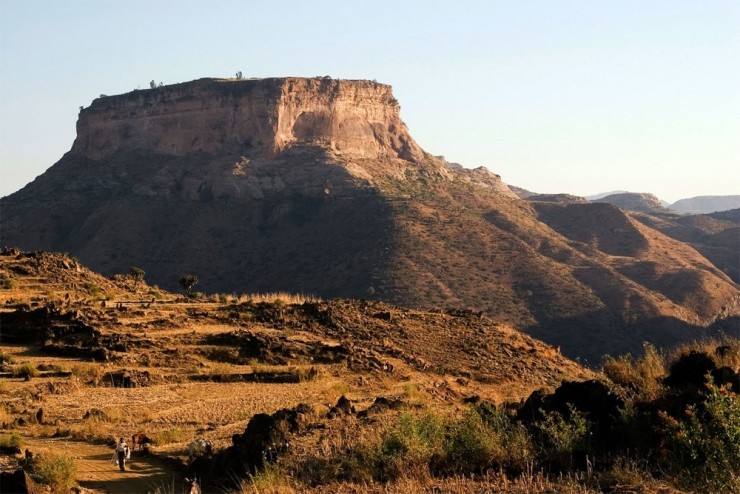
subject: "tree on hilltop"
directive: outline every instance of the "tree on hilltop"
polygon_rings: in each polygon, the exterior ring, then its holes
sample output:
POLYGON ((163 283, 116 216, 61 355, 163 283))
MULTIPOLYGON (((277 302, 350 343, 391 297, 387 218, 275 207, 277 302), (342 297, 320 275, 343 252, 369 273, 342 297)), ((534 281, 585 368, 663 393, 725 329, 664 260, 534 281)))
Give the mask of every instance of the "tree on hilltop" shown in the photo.
POLYGON ((179 283, 181 287, 185 290, 188 297, 192 297, 192 290, 194 286, 198 284, 199 281, 196 275, 189 274, 185 274, 179 279, 179 283))
POLYGON ((137 286, 138 282, 143 280, 145 275, 145 271, 141 268, 135 266, 130 268, 129 272, 129 276, 134 280, 134 285, 133 289, 135 290, 137 286))

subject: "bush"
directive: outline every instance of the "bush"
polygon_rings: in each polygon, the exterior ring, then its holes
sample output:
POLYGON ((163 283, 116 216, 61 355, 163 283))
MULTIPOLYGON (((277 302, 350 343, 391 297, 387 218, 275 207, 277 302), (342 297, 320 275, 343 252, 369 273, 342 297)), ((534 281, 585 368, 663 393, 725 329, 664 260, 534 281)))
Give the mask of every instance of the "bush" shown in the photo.
POLYGON ((585 416, 569 405, 570 411, 568 419, 557 412, 549 412, 545 414, 545 419, 534 424, 538 432, 540 452, 541 457, 544 462, 557 469, 572 469, 575 464, 574 460, 590 451, 591 436, 590 425, 585 416))
POLYGON ((153 442, 158 445, 162 445, 179 442, 183 441, 184 435, 183 431, 178 427, 176 427, 171 429, 160 431, 154 434, 152 438, 153 442))
POLYGON ((385 478, 396 478, 404 470, 411 469, 416 471, 420 469, 428 471, 430 462, 443 458, 444 428, 442 421, 432 413, 427 413, 421 416, 416 416, 409 413, 403 413, 400 418, 398 424, 382 433, 379 450, 379 457, 381 476, 385 478))
POLYGON ((23 437, 16 432, 14 432, 10 434, 0 434, 0 451, 10 452, 8 451, 18 450, 23 447, 23 437))
POLYGON ((480 472, 492 467, 496 467, 519 472, 524 470, 532 455, 531 441, 525 428, 520 424, 513 423, 505 413, 489 404, 484 404, 467 412, 464 416, 451 424, 445 455, 445 468, 458 473, 467 473, 480 472))
POLYGON ((296 492, 291 483, 291 479, 289 475, 281 470, 278 466, 271 464, 267 464, 263 470, 240 482, 237 494, 250 494, 254 493, 269 494, 292 494, 296 492))
POLYGON ((10 290, 16 287, 16 284, 14 280, 4 275, 0 275, 0 289, 3 289, 10 290))
POLYGON ((670 469, 678 475, 680 481, 687 487, 716 492, 740 492, 740 397, 729 390, 729 387, 718 387, 708 375, 706 402, 702 406, 688 405, 684 418, 676 419, 663 412, 659 414, 663 427, 664 447, 661 452, 670 469))
POLYGON ((181 287, 185 290, 188 297, 192 296, 192 290, 194 286, 198 284, 199 280, 197 276, 190 274, 185 274, 179 279, 179 283, 181 287))
POLYGON ((629 355, 616 358, 607 356, 602 370, 611 381, 628 389, 638 401, 649 401, 658 398, 663 391, 662 380, 666 374, 665 359, 654 346, 647 344, 645 348, 645 354, 639 359, 635 360, 629 355))
POLYGON ((86 282, 84 285, 85 290, 92 296, 94 300, 102 300, 106 297, 104 293, 101 288, 97 285, 91 282, 86 282))
POLYGON ((7 364, 12 364, 14 360, 13 357, 3 352, 0 352, 0 367, 1 367, 7 364))
POLYGON ((503 446, 503 455, 494 459, 496 465, 518 472, 524 470, 529 462, 533 459, 533 444, 530 436, 523 424, 513 422, 504 410, 495 408, 492 404, 484 402, 474 409, 480 415, 487 428, 487 432, 496 437, 498 442, 503 446))
POLYGON ((446 450, 446 462, 448 467, 459 473, 470 471, 481 471, 492 465, 505 455, 505 448, 496 435, 490 434, 486 425, 479 414, 474 410, 469 410, 464 417, 451 425, 450 435, 446 450))
POLYGON ((35 366, 29 363, 25 363, 20 365, 13 369, 13 375, 16 377, 29 378, 38 376, 38 371, 35 366))
POLYGON ((71 370, 72 374, 86 384, 98 384, 101 370, 99 365, 91 363, 80 363, 72 366, 71 370))
POLYGON ((145 272, 142 268, 136 267, 131 267, 129 271, 129 276, 134 282, 133 289, 135 290, 139 282, 143 280, 145 276, 145 272))
POLYGON ((43 454, 36 457, 32 465, 31 472, 31 477, 37 482, 49 486, 52 493, 68 493, 75 484, 76 466, 74 459, 65 455, 43 454))

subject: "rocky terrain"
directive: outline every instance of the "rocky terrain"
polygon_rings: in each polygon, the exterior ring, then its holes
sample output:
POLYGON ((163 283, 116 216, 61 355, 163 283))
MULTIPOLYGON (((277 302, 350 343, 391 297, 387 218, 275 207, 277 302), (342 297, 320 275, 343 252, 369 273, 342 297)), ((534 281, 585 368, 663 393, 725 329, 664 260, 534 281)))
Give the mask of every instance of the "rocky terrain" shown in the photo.
POLYGON ((158 493, 187 491, 188 479, 197 478, 204 492, 322 492, 326 493, 437 492, 559 492, 588 494, 608 492, 680 493, 711 487, 707 492, 736 492, 738 485, 737 438, 721 435, 736 428, 740 371, 740 340, 727 338, 680 350, 668 361, 650 346, 644 359, 608 359, 602 373, 584 368, 552 347, 464 307, 436 312, 398 308, 381 302, 309 299, 287 294, 180 296, 149 285, 134 269, 129 275, 101 276, 65 254, 0 250, 0 488, 3 492, 158 493), (689 476, 680 456, 661 452, 668 437, 664 427, 680 420, 689 427, 711 426, 706 446, 714 450, 710 461, 693 463, 689 476), (124 473, 111 462, 112 447, 122 434, 134 448, 124 473), (691 411, 700 403, 712 411, 718 400, 728 408, 720 419, 691 411), (703 384, 707 373, 721 389, 703 384), (639 453, 639 465, 624 466, 639 453), (553 449, 548 436, 562 441, 553 449), (592 465, 586 458, 603 458, 592 465), (723 460, 727 470, 715 468, 723 460))
POLYGON ((597 199, 593 199, 592 202, 605 203, 609 203, 626 210, 639 212, 654 213, 666 213, 670 211, 665 207, 660 199, 652 194, 646 193, 637 193, 625 192, 621 193, 611 194, 597 199))
POLYGON ((689 215, 664 214, 658 215, 636 214, 635 218, 647 225, 675 239, 689 244, 724 272, 736 283, 740 283, 740 260, 737 255, 740 250, 740 208, 716 213, 689 215))
POLYGON ((325 78, 278 78, 258 80, 202 80, 97 99, 80 113, 77 138, 69 153, 34 182, 1 201, 3 243, 29 250, 46 249, 68 252, 107 276, 141 266, 150 281, 172 291, 183 273, 196 273, 201 280, 198 290, 227 293, 290 291, 325 297, 364 298, 429 311, 462 306, 561 347, 564 355, 583 358, 595 366, 605 353, 640 352, 645 341, 665 346, 718 331, 739 332, 740 292, 732 277, 737 265, 726 253, 724 242, 712 257, 721 269, 685 241, 667 235, 610 204, 588 203, 569 196, 533 196, 524 201, 496 175, 482 168, 471 171, 424 152, 409 135, 389 86, 368 81, 344 81, 325 78))
POLYGON ((218 448, 225 448, 255 414, 274 412, 303 402, 311 410, 310 421, 330 412, 341 396, 353 411, 368 409, 376 414, 388 407, 452 409, 468 400, 499 403, 522 400, 537 388, 554 389, 562 379, 582 380, 595 374, 561 355, 558 350, 464 308, 443 313, 403 309, 378 302, 301 300, 275 294, 271 299, 187 298, 166 292, 127 276, 103 277, 63 254, 6 250, 0 253, 0 349, 3 404, 0 409, 1 434, 22 433, 32 451, 75 452, 86 475, 79 480, 93 492, 126 492, 176 473, 178 486, 184 473, 187 444, 195 437, 208 439, 218 448), (111 438, 141 432, 155 439, 157 457, 133 453, 134 476, 119 476, 110 465, 110 451, 103 447, 111 438), (99 445, 97 454, 94 446, 74 445, 74 440, 99 445))

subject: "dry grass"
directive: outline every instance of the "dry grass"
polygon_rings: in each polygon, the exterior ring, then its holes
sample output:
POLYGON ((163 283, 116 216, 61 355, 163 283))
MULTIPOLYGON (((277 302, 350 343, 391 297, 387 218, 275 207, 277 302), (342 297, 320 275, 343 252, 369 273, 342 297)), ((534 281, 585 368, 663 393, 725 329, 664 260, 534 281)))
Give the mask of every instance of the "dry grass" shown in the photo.
MULTIPOLYGON (((325 420, 320 416, 345 393, 361 411, 378 396, 401 399, 413 405, 421 404, 446 418, 458 416, 462 398, 474 393, 498 403, 525 398, 534 388, 551 387, 561 380, 594 377, 553 349, 485 319, 455 318, 437 313, 399 309, 384 304, 331 301, 326 304, 335 323, 327 324, 307 318, 305 311, 288 305, 319 301, 316 297, 279 293, 239 296, 238 301, 266 302, 281 305, 281 322, 260 323, 256 318, 230 316, 252 316, 253 307, 220 307, 213 303, 170 302, 148 307, 132 305, 124 309, 86 305, 79 310, 103 336, 114 336, 129 344, 129 351, 114 351, 106 364, 45 355, 31 347, 0 347, 9 357, 36 365, 63 365, 71 370, 76 378, 0 382, 7 387, 8 407, 0 409, 12 422, 11 410, 36 410, 43 401, 46 422, 56 426, 25 425, 19 432, 29 437, 48 436, 61 429, 67 436, 97 442, 141 432, 156 440, 155 454, 182 455, 184 443, 194 437, 205 437, 221 448, 230 445, 232 434, 244 432, 247 420, 257 413, 269 413, 304 402, 316 407, 315 419, 323 425, 292 441, 292 450, 318 458, 340 458, 356 450, 377 445, 388 422, 383 415, 364 420, 353 417, 325 420), (247 365, 203 364, 202 341, 208 336, 248 331, 266 338, 271 351, 280 356, 302 365, 268 365, 254 360, 247 365), (221 374, 260 372, 306 371, 318 367, 318 377, 309 383, 283 384, 191 382, 191 376, 202 373, 221 374), (149 371, 158 378, 148 386, 133 388, 114 388, 98 381, 105 371, 121 370, 149 371), (352 362, 315 363, 309 350, 322 345, 338 345, 351 341, 352 362), (81 420, 90 408, 102 409, 106 418, 81 420), (392 363, 393 371, 383 370, 379 363, 392 363), (449 371, 443 376, 435 371, 442 365, 449 371), (388 312, 389 318, 376 316, 388 312)), ((334 476, 318 491, 333 492, 557 492, 589 492, 577 482, 552 480, 531 472, 516 478, 500 476, 434 478, 427 468, 410 468, 390 483, 337 483, 334 476)), ((289 468, 302 460, 299 454, 284 457, 283 469, 270 470, 242 483, 241 492, 291 493, 308 491, 289 468)), ((657 352, 637 362, 622 362, 612 370, 626 382, 637 378, 647 393, 666 368, 657 352)), ((627 480, 640 475, 626 467, 615 471, 613 477, 627 480)), ((116 291, 103 280, 95 281, 107 294, 116 291)), ((233 304, 235 296, 225 296, 217 302, 233 304)))
POLYGON ((96 383, 100 380, 101 369, 100 365, 91 363, 82 362, 72 365, 71 370, 72 374, 82 381, 84 383, 96 383))
POLYGON ((334 482, 326 485, 311 487, 300 483, 287 473, 276 467, 272 467, 252 478, 242 481, 239 487, 233 494, 289 494, 310 492, 324 494, 440 494, 468 494, 472 493, 485 494, 595 494, 602 491, 588 487, 588 483, 574 475, 570 478, 551 479, 540 472, 526 472, 513 479, 496 472, 489 472, 484 475, 471 477, 465 476, 454 476, 442 479, 433 477, 427 472, 408 472, 398 479, 385 483, 370 481, 360 483, 348 482, 334 482))
POLYGON ((164 445, 183 442, 185 438, 185 434, 183 430, 179 427, 175 427, 170 429, 160 431, 154 434, 153 439, 154 443, 158 445, 164 445))
POLYGON ((740 339, 726 336, 718 338, 714 338, 684 343, 675 347, 668 355, 668 361, 676 361, 680 356, 685 355, 692 351, 704 352, 711 356, 718 367, 726 366, 736 370, 740 369, 740 339), (720 353, 716 352, 719 347, 728 347, 729 350, 720 353))
POLYGON ((317 303, 322 302, 322 299, 316 296, 307 294, 297 294, 285 292, 269 292, 265 293, 243 294, 238 297, 238 302, 242 303, 250 301, 254 303, 274 303, 288 305, 308 303, 317 303))
MULTIPOLYGON (((9 412, 6 405, 0 405, 0 425, 8 423, 11 423, 14 419, 13 415, 9 413, 9 412)), ((1 384, 5 384, 4 382, 1 384)))
POLYGON ((289 475, 281 471, 277 465, 269 465, 263 470, 255 475, 241 481, 238 487, 233 494, 293 494, 296 492, 292 480, 289 475))
POLYGON ((644 355, 636 360, 629 355, 616 358, 608 358, 602 369, 605 375, 615 383, 625 386, 634 386, 640 398, 649 401, 657 398, 663 391, 662 380, 667 374, 665 357, 653 345, 646 345, 644 355))

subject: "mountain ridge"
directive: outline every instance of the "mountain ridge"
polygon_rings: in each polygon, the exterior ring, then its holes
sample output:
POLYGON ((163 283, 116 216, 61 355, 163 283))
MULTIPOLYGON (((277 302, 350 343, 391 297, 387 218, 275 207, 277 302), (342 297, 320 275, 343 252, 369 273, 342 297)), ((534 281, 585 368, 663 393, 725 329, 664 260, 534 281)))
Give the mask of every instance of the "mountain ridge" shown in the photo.
POLYGON ((66 251, 108 276, 141 265, 153 282, 172 289, 182 273, 196 272, 205 291, 300 292, 329 297, 373 298, 420 309, 467 306, 563 348, 564 354, 596 360, 605 353, 638 352, 646 339, 665 345, 702 335, 740 314, 738 285, 693 248, 640 223, 613 205, 535 196, 522 201, 497 175, 483 168, 468 170, 422 151, 409 135, 389 86, 367 81, 282 78, 263 81, 199 81, 100 99, 80 114, 78 140, 59 162, 21 191, 2 199, 4 242, 21 248, 66 251), (646 321, 655 321, 662 329, 651 332, 646 321), (199 132, 208 142, 193 140, 199 132))

